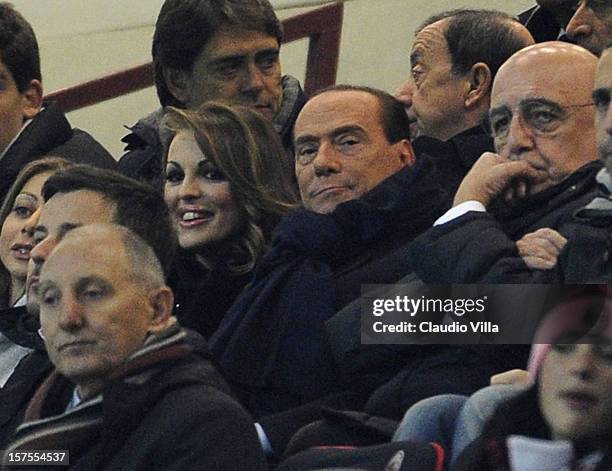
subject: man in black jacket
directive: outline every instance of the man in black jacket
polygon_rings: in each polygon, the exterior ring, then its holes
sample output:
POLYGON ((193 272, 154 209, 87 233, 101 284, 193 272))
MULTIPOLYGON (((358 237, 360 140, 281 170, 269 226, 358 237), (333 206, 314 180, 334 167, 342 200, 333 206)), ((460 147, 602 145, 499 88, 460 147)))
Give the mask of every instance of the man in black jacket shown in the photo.
MULTIPOLYGON (((156 23, 152 49, 155 83, 161 106, 195 109, 205 101, 221 99, 252 107, 272 122, 288 152, 291 152, 291 135, 296 117, 305 101, 299 82, 291 76, 282 76, 279 58, 279 50, 283 33, 281 24, 268 0, 224 0, 220 1, 202 0, 165 0, 156 23)), ((164 114, 162 108, 141 120, 131 128, 132 133, 124 138, 127 153, 120 159, 119 169, 128 176, 148 180, 156 180, 161 172, 162 139, 160 139, 160 121, 164 114)))
POLYGON ((591 94, 597 60, 595 56, 579 46, 557 42, 538 44, 517 53, 500 69, 494 85, 488 120, 498 153, 484 154, 463 181, 454 198, 454 207, 413 243, 410 253, 417 273, 424 282, 472 283, 477 282, 525 282, 525 265, 519 255, 516 242, 526 234, 540 228, 551 227, 563 233, 564 225, 571 221, 572 213, 592 199, 597 187, 595 176, 601 165, 596 160, 595 130, 593 125, 594 111, 591 94))
POLYGON ((59 108, 52 103, 43 103, 43 92, 38 45, 33 30, 24 18, 8 3, 0 3, 0 124, 0 200, 4 197, 17 175, 24 165, 45 155, 50 154, 63 157, 77 162, 86 163, 104 168, 114 168, 117 164, 110 154, 88 134, 80 130, 72 128, 59 108))
POLYGON ((443 212, 448 199, 440 186, 430 162, 415 166, 408 133, 408 120, 401 103, 386 93, 364 87, 336 86, 316 94, 302 109, 295 126, 296 174, 305 209, 293 213, 280 222, 272 248, 256 268, 252 281, 232 306, 210 343, 230 381, 242 390, 245 404, 257 415, 289 409, 344 387, 335 371, 327 347, 324 322, 361 294, 361 285, 394 282, 411 270, 405 253, 407 244, 443 212))
POLYGON ((536 0, 537 5, 525 11, 518 15, 519 21, 527 27, 536 42, 541 42, 559 40, 566 40, 565 28, 577 8, 577 0, 536 0))
MULTIPOLYGON (((36 300, 31 295, 45 261, 53 249, 70 230, 83 225, 97 223, 114 223, 124 225, 138 234, 154 249, 166 273, 170 271, 175 252, 176 240, 168 213, 168 208, 159 192, 150 186, 133 180, 115 172, 84 165, 78 165, 56 173, 48 179, 43 188, 44 205, 34 233, 36 244, 32 251, 28 269, 27 288, 30 313, 26 311, 26 306, 14 307, 0 312, 0 331, 8 341, 34 351, 29 353, 16 365, 0 365, 3 376, 8 376, 8 381, 0 391, 0 448, 4 444, 8 434, 14 429, 27 402, 49 369, 49 362, 38 333, 39 325, 36 300)), ((175 315, 182 317, 182 309, 176 308, 175 315)))
POLYGON ((463 177, 483 152, 494 150, 492 141, 480 126, 480 117, 489 107, 491 86, 498 69, 514 52, 533 43, 533 39, 527 29, 514 19, 504 13, 492 11, 459 9, 445 12, 428 18, 417 30, 410 55, 411 77, 398 91, 397 96, 405 105, 412 123, 412 135, 414 148, 417 155, 426 154, 432 160, 441 176, 442 186, 453 195, 463 177))
POLYGON ((68 450, 70 470, 108 469, 113 470, 253 469, 264 470, 267 466, 250 417, 232 397, 228 388, 211 363, 201 337, 181 329, 172 315, 173 297, 171 289, 165 285, 163 269, 154 252, 141 238, 123 226, 94 224, 73 230, 59 244, 43 266, 39 286, 41 330, 49 356, 55 368, 39 388, 30 402, 22 425, 18 428, 3 457, 3 464, 12 469, 11 457, 21 451, 44 448, 48 450, 68 450))
POLYGON ((523 257, 534 282, 581 283, 600 281, 605 282, 612 280, 612 269, 610 253, 612 246, 611 230, 612 222, 612 205, 610 197, 612 190, 612 129, 610 107, 612 88, 612 49, 607 49, 602 55, 597 71, 593 99, 596 109, 596 121, 597 137, 599 156, 605 167, 597 174, 596 179, 599 185, 599 191, 587 205, 576 212, 574 218, 562 235, 550 228, 529 235, 528 251, 523 257), (561 240, 555 245, 554 240, 561 240))

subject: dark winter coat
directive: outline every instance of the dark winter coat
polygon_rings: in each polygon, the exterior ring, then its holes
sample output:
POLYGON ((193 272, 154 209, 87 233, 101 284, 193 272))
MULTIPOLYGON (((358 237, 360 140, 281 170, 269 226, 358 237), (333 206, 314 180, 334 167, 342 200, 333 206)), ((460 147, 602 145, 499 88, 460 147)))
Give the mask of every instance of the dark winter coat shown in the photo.
POLYGON ((449 199, 440 187, 431 163, 426 162, 403 170, 390 177, 362 198, 340 204, 332 214, 319 214, 304 210, 289 215, 279 224, 272 248, 256 268, 252 281, 229 311, 211 343, 213 350, 230 382, 241 390, 244 402, 257 416, 285 410, 316 399, 343 387, 336 373, 327 343, 324 323, 346 304, 360 296, 362 284, 391 283, 411 272, 406 247, 412 239, 432 224, 447 205, 449 199))
POLYGON ((417 274, 425 283, 530 283, 533 275, 520 257, 515 242, 528 233, 547 227, 559 231, 562 235, 572 221, 573 213, 593 199, 599 188, 595 178, 602 165, 598 162, 590 162, 556 185, 511 206, 491 207, 489 212, 469 212, 447 223, 433 227, 414 240, 410 250, 410 256, 417 274))
POLYGON ((117 164, 114 158, 90 135, 83 131, 71 127, 64 114, 55 103, 46 103, 44 108, 23 130, 17 139, 7 150, 5 154, 0 160, 0 200, 2 200, 10 188, 21 169, 28 163, 46 155, 59 156, 78 163, 87 164, 106 169, 115 169, 117 164))
POLYGON ((267 466, 251 418, 232 397, 225 383, 212 365, 204 341, 199 335, 179 329, 177 325, 154 343, 146 344, 137 358, 133 358, 105 386, 101 395, 88 399, 69 411, 65 411, 75 386, 56 372, 52 373, 38 389, 28 406, 25 422, 19 427, 7 449, 14 451, 36 448, 55 449, 67 449, 70 453, 70 466, 58 469, 81 470, 127 470, 131 471, 174 470, 266 470, 267 466))

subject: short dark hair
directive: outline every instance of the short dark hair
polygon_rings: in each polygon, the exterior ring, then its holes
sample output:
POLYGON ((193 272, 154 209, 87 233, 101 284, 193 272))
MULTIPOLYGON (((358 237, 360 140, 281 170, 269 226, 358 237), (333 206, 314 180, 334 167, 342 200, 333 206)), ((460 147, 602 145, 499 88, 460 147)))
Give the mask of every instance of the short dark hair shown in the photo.
POLYGON ((66 169, 56 172, 44 184, 42 190, 43 200, 47 201, 57 193, 69 193, 80 190, 89 190, 100 194, 115 205, 115 213, 114 222, 132 230, 150 245, 159 259, 167 277, 172 265, 177 245, 177 238, 172 224, 167 206, 160 192, 151 186, 132 179, 111 170, 97 168, 87 165, 76 165, 66 169))
POLYGON ((190 70, 201 51, 206 44, 221 27, 226 26, 240 27, 249 30, 260 31, 276 38, 280 46, 283 34, 282 26, 268 0, 166 0, 161 9, 157 20, 153 39, 152 52, 154 68, 154 78, 158 96, 162 106, 171 106, 184 108, 184 104, 175 98, 166 85, 164 74, 164 69, 190 70))
POLYGON ((417 34, 426 27, 441 20, 448 20, 444 33, 452 64, 452 73, 459 75, 463 75, 470 71, 471 67, 478 62, 487 64, 494 78, 501 65, 516 52, 528 45, 519 34, 516 26, 520 24, 516 19, 502 12, 489 10, 455 9, 431 16, 420 25, 415 34, 417 34))
POLYGON ((396 143, 403 139, 410 139, 410 123, 404 105, 394 97, 388 93, 382 90, 366 86, 340 84, 324 88, 311 95, 311 99, 324 93, 338 91, 354 91, 367 93, 377 98, 380 105, 381 113, 383 121, 382 124, 385 135, 389 143, 396 143))
POLYGON ((11 73, 19 92, 23 92, 29 85, 32 80, 42 81, 40 65, 39 47, 32 26, 14 8, 10 3, 2 2, 0 6, 0 59, 11 73))

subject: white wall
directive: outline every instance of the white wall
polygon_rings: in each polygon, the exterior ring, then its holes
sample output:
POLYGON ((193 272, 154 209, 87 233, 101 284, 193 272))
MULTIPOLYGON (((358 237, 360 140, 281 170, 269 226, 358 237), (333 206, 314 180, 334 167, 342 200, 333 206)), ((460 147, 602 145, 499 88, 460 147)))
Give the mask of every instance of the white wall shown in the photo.
MULTIPOLYGON (((163 0, 13 0, 13 4, 33 25, 40 43, 45 91, 49 92, 125 68, 149 61, 154 22, 163 0)), ((392 92, 409 74, 408 54, 415 28, 429 15, 453 8, 464 7, 498 9, 515 15, 534 4, 533 0, 467 0, 461 1, 439 0, 351 0, 346 2, 337 82, 372 85, 392 92)), ((69 118, 73 125, 87 130, 103 143, 116 157, 121 155, 122 144, 119 139, 127 132, 122 126, 133 124, 136 120, 157 108, 158 104, 154 89, 150 88, 98 105, 70 113, 69 118)), ((306 40, 283 46, 281 57, 284 72, 303 79, 306 59, 306 40)), ((312 3, 313 0, 272 0, 273 4, 281 6, 312 3)), ((304 8, 279 10, 279 16, 283 18, 304 11, 304 8)))

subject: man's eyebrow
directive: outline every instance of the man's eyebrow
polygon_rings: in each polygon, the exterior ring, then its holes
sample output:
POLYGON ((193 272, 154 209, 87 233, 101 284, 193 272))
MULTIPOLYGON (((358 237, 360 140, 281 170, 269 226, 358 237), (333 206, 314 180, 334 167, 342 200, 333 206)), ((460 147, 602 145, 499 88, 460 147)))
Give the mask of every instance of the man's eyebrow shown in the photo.
POLYGON ((600 87, 596 89, 592 92, 592 97, 594 101, 598 99, 607 99, 609 100, 611 95, 611 91, 609 87, 600 87))
POLYGON ((212 59, 209 65, 211 66, 215 66, 231 64, 236 64, 241 62, 245 60, 246 55, 237 54, 237 55, 222 56, 212 59))
POLYGON ((58 231, 58 238, 57 242, 60 242, 66 234, 72 230, 77 228, 83 225, 82 223, 70 223, 66 222, 68 223, 62 223, 59 228, 58 231))
POLYGON ((511 108, 506 105, 500 105, 489 110, 488 115, 491 115, 505 113, 509 113, 511 108))
POLYGON ((35 288, 35 293, 37 296, 42 294, 45 291, 50 288, 52 288, 56 287, 56 285, 54 281, 47 279, 48 280, 44 280, 39 283, 35 285, 34 290, 35 288))
POLYGON ((319 138, 313 135, 301 135, 295 139, 295 145, 298 145, 306 143, 317 142, 319 141, 319 138))
POLYGON ((421 61, 423 56, 423 54, 421 51, 417 50, 413 51, 412 51, 410 55, 410 61, 411 65, 413 65, 421 61))
POLYGON ((281 53, 279 48, 268 48, 256 52, 255 55, 256 58, 259 58, 263 56, 277 56, 281 53))
POLYGON ((97 275, 92 275, 83 277, 78 280, 75 286, 77 292, 84 291, 89 285, 96 284, 101 285, 105 287, 110 287, 109 282, 105 279, 97 275))
POLYGON ((520 104, 521 106, 526 105, 536 104, 543 105, 555 108, 562 108, 562 106, 558 103, 549 99, 542 97, 537 97, 535 98, 527 98, 523 100, 521 100, 520 104))
MULTIPOLYGON (((211 59, 209 65, 222 65, 235 63, 239 63, 245 60, 249 55, 248 53, 241 54, 237 53, 237 54, 220 55, 211 59)), ((259 58, 262 56, 274 55, 276 56, 280 54, 280 48, 268 48, 266 49, 260 50, 255 53, 255 57, 259 58)))
MULTIPOLYGON (((364 134, 365 132, 363 128, 357 125, 346 125, 333 129, 329 134, 332 138, 336 138, 340 135, 347 133, 355 133, 364 134)), ((295 141, 295 145, 298 145, 306 143, 317 142, 321 139, 319 137, 312 135, 303 135, 298 137, 295 141)))
POLYGON ((358 133, 363 134, 364 132, 363 128, 357 125, 347 125, 334 129, 332 133, 331 133, 333 137, 336 137, 343 134, 348 133, 358 133))

